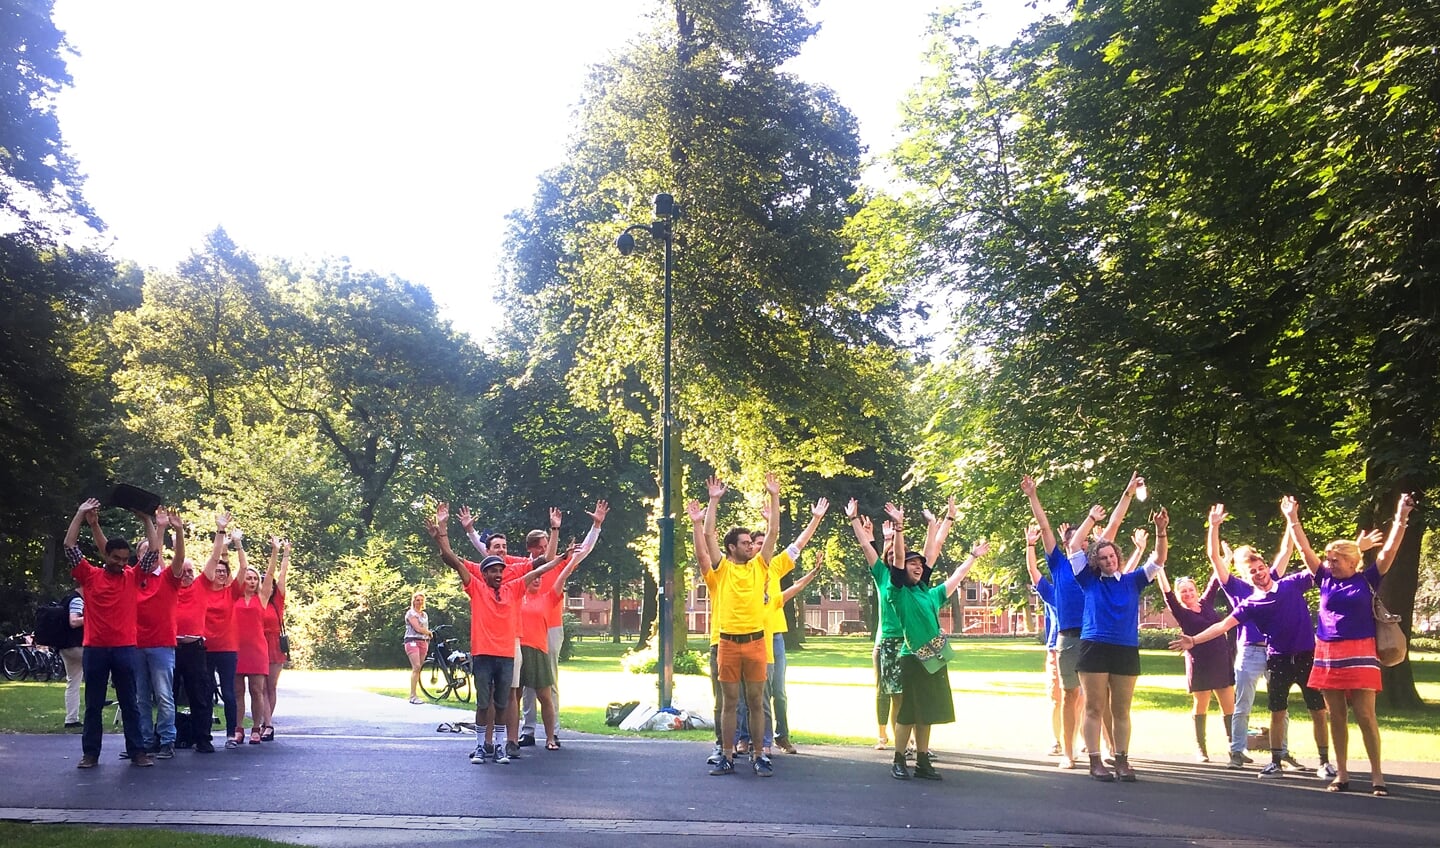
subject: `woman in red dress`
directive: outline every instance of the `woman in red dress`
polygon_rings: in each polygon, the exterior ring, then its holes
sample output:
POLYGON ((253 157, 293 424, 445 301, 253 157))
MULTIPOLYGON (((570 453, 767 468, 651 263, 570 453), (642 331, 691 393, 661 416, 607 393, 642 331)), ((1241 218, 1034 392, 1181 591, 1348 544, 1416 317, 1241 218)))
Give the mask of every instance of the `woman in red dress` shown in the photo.
POLYGON ((233 613, 237 645, 236 686, 239 721, 236 728, 242 733, 247 689, 251 700, 251 725, 250 744, 260 744, 263 725, 268 724, 267 681, 269 670, 269 650, 264 633, 263 624, 269 600, 260 594, 261 578, 258 572, 247 565, 244 553, 237 539, 237 554, 240 560, 243 589, 234 603, 233 613))
POLYGON ((272 550, 268 567, 260 588, 260 595, 268 600, 263 619, 263 629, 268 651, 269 671, 266 681, 266 700, 268 712, 260 737, 262 741, 273 741, 275 733, 272 723, 275 711, 279 676, 289 657, 281 649, 280 640, 284 610, 286 578, 290 564, 291 541, 272 536, 272 550))

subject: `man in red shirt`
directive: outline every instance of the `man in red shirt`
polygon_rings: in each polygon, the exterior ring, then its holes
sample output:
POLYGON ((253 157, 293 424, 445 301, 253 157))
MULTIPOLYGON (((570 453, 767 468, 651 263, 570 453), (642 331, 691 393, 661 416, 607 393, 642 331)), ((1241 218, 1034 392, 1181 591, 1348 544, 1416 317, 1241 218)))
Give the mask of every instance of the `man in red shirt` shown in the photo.
POLYGON ((137 512, 146 529, 151 547, 136 567, 128 566, 132 549, 127 539, 113 538, 103 542, 103 566, 92 565, 78 548, 79 525, 100 508, 99 500, 91 498, 81 504, 68 527, 63 544, 76 584, 82 588, 86 602, 83 666, 85 707, 82 736, 82 757, 77 767, 87 769, 98 765, 103 738, 103 711, 108 687, 113 679, 122 719, 127 751, 133 766, 152 767, 155 761, 145 752, 141 737, 134 676, 137 636, 136 607, 140 574, 155 567, 161 542, 155 522, 147 515, 137 512))
POLYGON ((175 625, 176 605, 184 559, 183 527, 178 517, 171 515, 162 507, 156 512, 155 523, 162 538, 167 526, 176 528, 173 556, 169 568, 161 568, 158 563, 154 571, 142 572, 138 582, 136 685, 142 741, 147 752, 159 759, 172 759, 176 735, 173 681, 174 677, 176 636, 175 625))
MULTIPOLYGON (((183 734, 192 742, 196 753, 214 753, 212 730, 213 701, 215 685, 214 676, 208 673, 206 643, 204 636, 208 594, 196 585, 197 570, 194 561, 177 554, 176 559, 183 561, 175 608, 175 660, 174 691, 183 691, 190 709, 188 733, 183 734)), ((177 526, 177 537, 184 531, 177 526)))

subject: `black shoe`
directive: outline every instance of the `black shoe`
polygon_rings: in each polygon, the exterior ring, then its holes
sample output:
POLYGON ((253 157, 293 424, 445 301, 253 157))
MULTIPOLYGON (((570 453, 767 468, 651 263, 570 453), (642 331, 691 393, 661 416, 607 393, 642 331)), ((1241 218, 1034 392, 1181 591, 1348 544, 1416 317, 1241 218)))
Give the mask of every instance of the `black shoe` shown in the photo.
POLYGON ((131 759, 131 754, 128 750, 126 751, 121 751, 118 756, 122 760, 127 760, 131 759))
POLYGON ((215 749, 213 745, 210 741, 201 741, 194 744, 194 749, 197 753, 210 754, 215 753, 215 749))
POLYGON ((518 747, 534 747, 536 743, 534 734, 530 733, 523 734, 519 736, 518 747))
POLYGON ((72 729, 83 728, 83 723, 78 721, 76 722, 68 722, 64 723, 64 729, 72 729))
POLYGON ((911 776, 906 764, 905 757, 903 752, 897 752, 893 758, 892 767, 892 775, 895 779, 902 780, 909 780, 911 776))
POLYGON ((769 756, 762 755, 755 758, 753 765, 753 769, 756 775, 760 777, 770 777, 774 775, 773 765, 769 756))
POLYGON ((930 780, 941 780, 943 776, 931 765, 931 756, 927 753, 921 753, 917 755, 914 776, 918 778, 930 780))
POLYGON ((729 758, 722 757, 719 763, 712 767, 709 771, 710 776, 720 776, 734 774, 734 768, 733 761, 729 758))

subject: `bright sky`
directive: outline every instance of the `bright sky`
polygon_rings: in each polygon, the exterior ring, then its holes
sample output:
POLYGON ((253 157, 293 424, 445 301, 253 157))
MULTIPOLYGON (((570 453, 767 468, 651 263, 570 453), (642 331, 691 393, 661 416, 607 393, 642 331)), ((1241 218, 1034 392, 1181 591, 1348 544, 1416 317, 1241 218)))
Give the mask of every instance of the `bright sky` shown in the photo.
MULTIPOLYGON (((80 55, 69 60, 75 85, 60 97, 62 134, 88 177, 84 194, 109 226, 113 256, 168 270, 200 244, 205 233, 222 224, 241 247, 258 256, 348 256, 355 265, 427 285, 455 325, 482 340, 492 330, 490 301, 509 211, 529 205, 537 174, 559 163, 588 70, 648 30, 656 0, 531 0, 515 3, 450 0, 402 4, 364 0, 126 0, 58 0, 54 18, 80 55)), ((862 138, 875 154, 891 147, 901 99, 923 72, 924 27, 940 0, 825 0, 814 14, 824 28, 789 68, 805 79, 831 86, 860 120, 862 138)), ((991 44, 1006 41, 1038 13, 1019 0, 984 0, 987 17, 976 37, 991 44)))

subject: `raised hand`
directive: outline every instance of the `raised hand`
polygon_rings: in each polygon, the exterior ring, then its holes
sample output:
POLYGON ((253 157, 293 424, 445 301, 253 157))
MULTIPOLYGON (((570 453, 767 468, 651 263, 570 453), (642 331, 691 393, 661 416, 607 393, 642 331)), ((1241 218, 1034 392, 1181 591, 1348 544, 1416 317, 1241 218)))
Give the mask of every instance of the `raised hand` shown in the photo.
POLYGON ((1144 480, 1139 474, 1138 470, 1132 472, 1132 476, 1129 481, 1126 488, 1126 494, 1134 495, 1138 487, 1144 484, 1144 480))
POLYGON ((154 517, 154 523, 162 532, 169 526, 170 518, 168 510, 163 505, 157 507, 154 517))
POLYGON ((930 509, 922 507, 922 515, 928 524, 935 524, 938 520, 935 514, 930 509))
POLYGON ((1383 543, 1385 536, 1378 530, 1361 531, 1355 541, 1358 548, 1362 552, 1378 547, 1383 543))
POLYGON ((823 517, 828 511, 830 505, 827 498, 822 497, 817 500, 812 508, 812 515, 815 517, 823 517))
POLYGON ((870 519, 865 516, 859 516, 856 521, 854 530, 858 538, 873 545, 874 539, 873 525, 870 519))
POLYGON ((886 520, 882 526, 882 533, 883 539, 887 542, 891 540, 894 536, 896 531, 896 523, 890 520, 886 520))
POLYGON ((692 499, 685 504, 684 510, 691 522, 698 525, 703 522, 705 507, 700 504, 698 500, 692 499))
POLYGON ((216 531, 222 533, 226 533, 231 517, 230 513, 226 511, 215 512, 215 517, 216 531))
POLYGON ((1068 536, 1071 526, 1068 522, 1065 522, 1060 524, 1057 530, 1057 538, 1063 540, 1068 536))
POLYGON ((1152 514, 1151 518, 1156 528, 1157 535, 1163 536, 1168 530, 1169 519, 1168 512, 1164 507, 1162 507, 1152 514))
POLYGON ((460 524, 467 535, 474 530, 474 518, 468 505, 462 505, 457 514, 460 524))
POLYGON ((282 541, 279 536, 272 535, 270 540, 272 548, 272 552, 277 554, 280 552, 282 545, 282 541))
POLYGON ((726 484, 717 477, 711 476, 706 480, 707 495, 712 500, 718 500, 723 497, 728 488, 726 484))
POLYGON ((884 506, 884 511, 890 518, 893 525, 903 525, 904 521, 904 514, 903 510, 891 502, 887 502, 884 506))
POLYGON ((1216 503, 1210 509, 1207 518, 1207 527, 1217 527, 1229 518, 1223 503, 1216 503))
POLYGON ((84 519, 87 523, 98 524, 98 510, 100 506, 100 501, 94 498, 90 498, 81 503, 77 509, 76 515, 84 519))
MULTIPOLYGON (((437 505, 434 521, 435 525, 443 532, 447 526, 450 514, 449 506, 448 502, 440 501, 437 505)), ((462 508, 467 510, 469 508, 462 508)))
POLYGON ((1027 527, 1025 533, 1025 538, 1028 546, 1032 547, 1039 541, 1041 534, 1038 524, 1032 522, 1027 527))
POLYGON ((1035 480, 1027 474, 1022 476, 1020 483, 1020 488, 1023 494, 1029 496, 1036 494, 1037 486, 1035 480))
POLYGON ((952 524, 958 520, 958 510, 954 495, 947 497, 946 517, 952 524))
POLYGON ((1298 502, 1293 496, 1287 495, 1282 498, 1280 503, 1280 507, 1282 514, 1288 521, 1292 522, 1298 519, 1298 502))
POLYGON ((1143 528, 1137 528, 1132 535, 1132 542, 1138 549, 1143 550, 1147 547, 1149 533, 1143 528))
POLYGON ((847 503, 844 509, 844 515, 847 520, 854 521, 859 517, 858 508, 858 500, 852 497, 847 503))
POLYGON ((556 507, 550 507, 549 512, 550 529, 559 529, 562 524, 563 516, 561 510, 556 507))
POLYGON ((774 472, 766 472, 765 479, 765 490, 771 495, 778 495, 780 488, 778 477, 774 472))
POLYGON ((426 533, 434 541, 438 541, 440 534, 439 526, 434 519, 423 519, 422 525, 426 533))
POLYGON ((1401 524, 1407 523, 1409 515, 1416 505, 1416 496, 1412 493, 1403 493, 1398 500, 1395 517, 1395 521, 1401 524))
POLYGON ((816 550, 815 561, 812 571, 818 571, 823 567, 825 556, 825 552, 823 547, 816 550))
POLYGON ((291 552, 292 546, 291 541, 287 538, 282 541, 282 552, 287 555, 291 552))
POLYGON ((598 500, 593 511, 587 511, 585 514, 592 519, 593 524, 596 526, 602 525, 608 513, 609 509, 608 502, 604 500, 598 500))
POLYGON ((983 539, 976 542, 972 547, 970 552, 972 557, 978 559, 984 557, 989 553, 990 547, 989 541, 983 539))
POLYGON ((1106 509, 1101 504, 1096 504, 1091 507, 1088 513, 1088 517, 1093 523, 1097 525, 1101 523, 1105 520, 1107 513, 1106 509))

